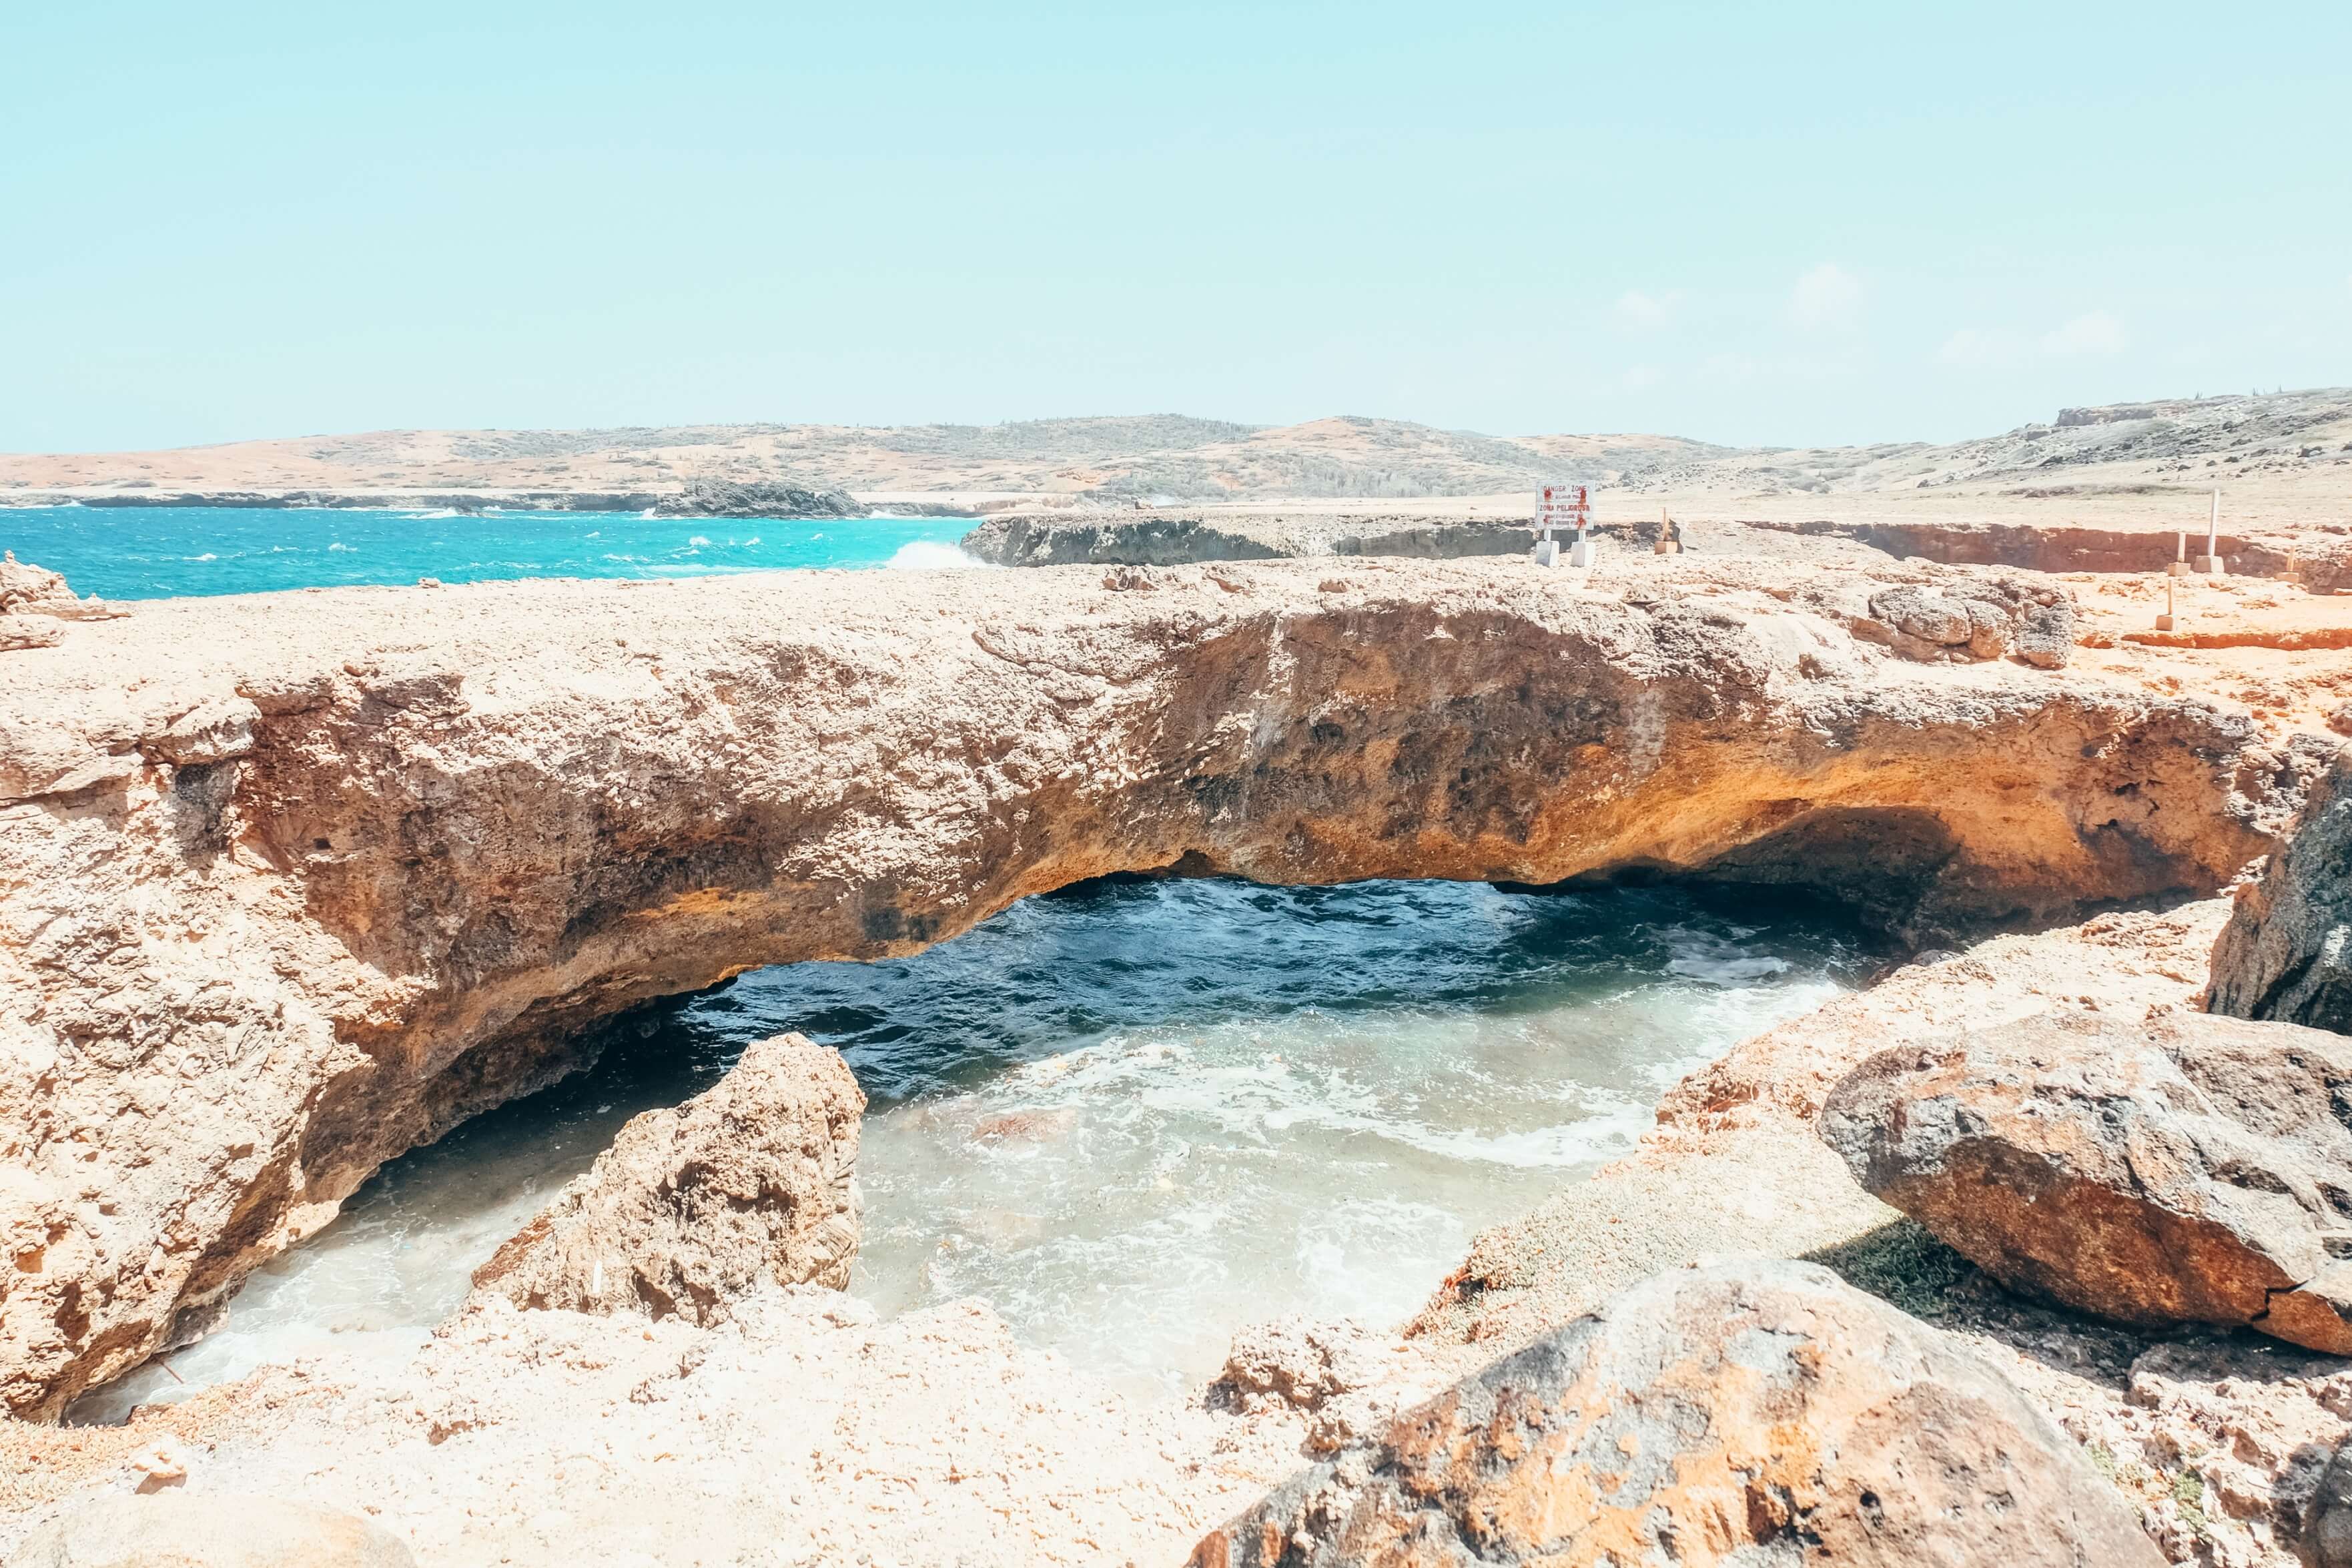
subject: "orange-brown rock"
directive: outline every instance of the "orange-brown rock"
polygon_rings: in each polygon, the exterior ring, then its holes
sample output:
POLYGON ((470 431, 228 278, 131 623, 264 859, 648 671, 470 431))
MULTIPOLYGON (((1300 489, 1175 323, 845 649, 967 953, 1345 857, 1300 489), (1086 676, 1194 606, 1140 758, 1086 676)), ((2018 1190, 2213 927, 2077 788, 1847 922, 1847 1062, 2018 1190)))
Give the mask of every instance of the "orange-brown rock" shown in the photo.
POLYGON ((2352 1353, 2352 1134, 2342 1120, 2352 1097, 2352 1041, 2316 1030, 2188 1014, 2128 1024, 2089 1014, 2049 1014, 1942 1044, 1898 1047, 1870 1058, 1830 1095, 1820 1131, 1869 1192, 1917 1219, 1940 1239, 2010 1287, 2143 1328, 2197 1322, 2243 1325, 2324 1352, 2352 1353))
POLYGON ((2128 1505, 2073 1444, 1996 1372, 1927 1328, 1811 1264, 1753 1262, 1661 1273, 1396 1419, 1381 1436, 1307 1470, 1196 1547, 1192 1568, 1465 1568, 1473 1563, 1580 1568, 1649 1563, 1837 1564, 1843 1568, 2128 1568, 2162 1563, 2128 1505))
POLYGON ((0 1405, 36 1417, 188 1334, 250 1268, 320 1226, 383 1160, 580 1064, 585 1022, 767 963, 904 953, 953 935, 1018 898, 1102 873, 1160 868, 1295 882, 1422 876, 1534 883, 1625 870, 1809 885, 1916 934, 2224 883, 2271 845, 2299 795, 2298 755, 2264 748, 2249 719, 2196 698, 2001 664, 1920 667, 1857 641, 1827 599, 1867 597, 1869 581, 1811 569, 1644 555, 1591 584, 1514 561, 1232 563, 1141 570, 1117 590, 1098 567, 1008 573, 793 573, 681 583, 509 583, 151 602, 131 621, 67 623, 60 644, 12 653, 0 694, 0 1405))
POLYGON ((731 1302, 767 1284, 845 1287, 859 1236, 855 1167, 864 1097, 839 1054, 792 1033, 753 1044, 717 1085, 677 1107, 651 1110, 630 1120, 594 1163, 474 1274, 475 1299, 496 1294, 526 1308, 682 1317, 702 1325, 725 1321, 731 1302))

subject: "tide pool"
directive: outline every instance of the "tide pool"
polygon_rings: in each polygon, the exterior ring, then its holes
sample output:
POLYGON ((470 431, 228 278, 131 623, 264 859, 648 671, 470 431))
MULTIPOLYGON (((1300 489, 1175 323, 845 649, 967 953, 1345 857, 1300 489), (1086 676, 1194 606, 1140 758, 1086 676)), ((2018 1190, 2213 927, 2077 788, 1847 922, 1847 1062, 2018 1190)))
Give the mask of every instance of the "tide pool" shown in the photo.
POLYGON ((236 594, 320 586, 412 584, 427 575, 447 583, 536 577, 659 577, 783 568, 967 564, 954 543, 972 524, 961 517, 794 520, 650 517, 638 512, 489 511, 390 510, 69 507, 0 509, 0 545, 24 560, 64 574, 75 592, 122 599, 236 594))

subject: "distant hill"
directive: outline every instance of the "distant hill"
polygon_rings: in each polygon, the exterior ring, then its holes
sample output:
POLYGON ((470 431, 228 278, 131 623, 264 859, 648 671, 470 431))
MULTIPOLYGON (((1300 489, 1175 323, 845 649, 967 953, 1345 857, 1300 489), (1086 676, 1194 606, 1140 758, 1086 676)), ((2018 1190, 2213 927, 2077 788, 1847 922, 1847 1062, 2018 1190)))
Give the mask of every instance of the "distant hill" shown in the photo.
POLYGON ((2192 471, 2292 473, 2341 462, 2352 449, 2352 388, 2158 402, 2061 411, 2053 421, 1947 447, 1916 443, 1801 449, 1737 448, 1663 435, 1489 436, 1388 419, 1345 416, 1273 428, 1174 415, 1033 420, 986 426, 694 426, 565 431, 404 431, 252 441, 160 452, 0 457, 0 497, 11 490, 665 490, 703 479, 876 492, 1072 494, 1111 500, 1192 500, 1334 497, 1386 500, 1524 492, 1545 481, 1592 484, 1622 491, 1776 495, 1994 486, 2175 483, 2192 471))

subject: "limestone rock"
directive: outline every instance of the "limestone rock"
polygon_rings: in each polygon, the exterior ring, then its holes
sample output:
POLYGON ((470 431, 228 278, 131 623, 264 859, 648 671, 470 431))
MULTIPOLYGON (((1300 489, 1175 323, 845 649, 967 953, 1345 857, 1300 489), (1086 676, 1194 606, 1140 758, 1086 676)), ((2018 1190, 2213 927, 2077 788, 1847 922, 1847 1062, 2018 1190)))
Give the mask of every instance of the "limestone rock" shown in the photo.
POLYGON ((1264 1398, 1310 1410, 1333 1397, 1359 1389, 1372 1380, 1379 1350, 1369 1331, 1349 1321, 1320 1321, 1297 1315, 1251 1324, 1236 1334, 1217 1384, 1243 1400, 1264 1398))
POLYGON ((2352 1034, 2352 753, 2342 753, 2312 792, 2302 819, 2287 844, 2274 854, 2259 882, 2242 888, 2237 906, 2214 951, 2210 999, 2211 1010, 2234 1016, 2287 1022, 2352 1034))
POLYGON ((2192 1015, 2122 1024, 2087 1014, 2046 1014, 1940 1045, 1897 1047, 1867 1060, 1830 1094, 1819 1128, 1866 1190, 1912 1216, 2005 1285, 2120 1321, 2152 1328, 2190 1322, 2243 1325, 2324 1352, 2352 1353, 2352 1265, 2336 1260, 2352 1238, 2352 1133, 2338 1118, 2352 1097, 2352 1043, 2319 1031, 2192 1015))
POLYGON ((1908 636, 1942 646, 1963 645, 1969 641, 1974 628, 1965 602, 1909 586, 1898 586, 1872 595, 1869 609, 1875 617, 1888 622, 1908 636))
POLYGON ((172 721, 162 732, 145 739, 142 748, 156 760, 182 766, 204 766, 242 756, 254 749, 254 725, 262 718, 259 709, 247 698, 236 697, 205 702, 172 721))
POLYGON ((34 616, 74 620, 120 619, 130 612, 94 596, 77 598, 60 574, 26 563, 19 563, 12 551, 0 552, 0 616, 34 616))
POLYGON ((1207 1392, 1211 1406, 1247 1415, 1286 1407, 1307 1415, 1306 1448, 1313 1453, 1328 1453, 1385 1424, 1403 1403, 1425 1397, 1434 1387, 1424 1365, 1410 1363, 1399 1345, 1349 1320, 1324 1321, 1296 1315, 1245 1325, 1234 1338, 1224 1366, 1207 1392))
POLYGON ((108 1494, 83 1504, 26 1537, 9 1561, 9 1568, 415 1568, 407 1546, 366 1520, 299 1502, 269 1498, 173 1492, 146 1496, 108 1494))
POLYGON ((2063 668, 2070 661, 2074 640, 2076 615, 2072 601, 2062 597, 2047 605, 2037 605, 2023 615, 2015 640, 2017 655, 2026 662, 2042 669, 2063 668))
POLYGON ((1084 878, 1172 867, 1283 883, 1413 876, 1543 884, 1627 868, 1818 889, 1922 940, 1979 921, 2054 921, 2077 905, 2218 889, 2262 853, 2295 802, 2243 713, 2112 678, 2053 682, 2009 661, 1929 671, 1880 658, 1801 596, 1850 574, 1773 569, 1790 601, 1758 594, 1753 563, 1675 557, 1672 595, 1637 605, 1569 595, 1517 561, 1232 562, 1158 568, 1152 592, 1106 592, 1103 571, 904 574, 782 574, 673 583, 537 581, 157 601, 36 655, 0 656, 0 802, 104 791, 103 810, 0 812, 0 1256, 39 1259, 0 1279, 0 1405, 37 1419, 172 1342, 256 1266, 320 1226, 383 1161, 575 1066, 596 1019, 762 964, 905 954, 953 936, 1022 898, 1084 878), (239 696, 253 706, 251 751, 213 769, 152 763, 147 748, 185 714, 239 696))
POLYGON ((855 518, 869 515, 871 509, 839 489, 821 490, 779 483, 699 479, 688 481, 680 496, 662 501, 656 509, 662 515, 758 519, 855 518))
POLYGON ((1810 1264, 1759 1261, 1658 1274, 1394 1420, 1381 1436, 1306 1470, 1196 1547, 1192 1568, 1452 1568, 1474 1563, 1582 1568, 1650 1562, 1833 1563, 1857 1567, 2152 1568, 2162 1561, 2120 1494, 1998 1373, 1930 1329, 1810 1264))
POLYGON ((2026 663, 2048 669, 2064 666, 2072 653, 2074 616, 2073 602, 2062 595, 2013 577, 1949 583, 1938 590, 1906 584, 1877 590, 1867 598, 1867 612, 1859 627, 1904 657, 1928 662, 1992 660, 2013 651, 2026 663))
POLYGON ((675 1109, 653 1110, 630 1120, 594 1164, 475 1273, 475 1293, 501 1296, 523 1307, 683 1318, 705 1325, 726 1320, 731 1301, 768 1283, 845 1286, 858 1237, 855 1167, 864 1097, 838 1053, 793 1033, 754 1044, 717 1085, 675 1109))
POLYGON ((63 640, 63 629, 54 617, 29 615, 0 614, 0 651, 13 651, 55 646, 63 640))

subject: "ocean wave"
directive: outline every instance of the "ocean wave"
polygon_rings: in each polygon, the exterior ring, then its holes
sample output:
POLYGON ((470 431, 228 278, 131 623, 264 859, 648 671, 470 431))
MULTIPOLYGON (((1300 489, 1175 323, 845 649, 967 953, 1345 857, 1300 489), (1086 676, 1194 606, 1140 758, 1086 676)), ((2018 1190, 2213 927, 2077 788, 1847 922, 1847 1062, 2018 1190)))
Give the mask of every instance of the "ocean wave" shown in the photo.
POLYGON ((903 545, 884 563, 887 569, 920 570, 964 569, 987 566, 991 564, 964 551, 959 545, 942 542, 915 541, 903 545))

